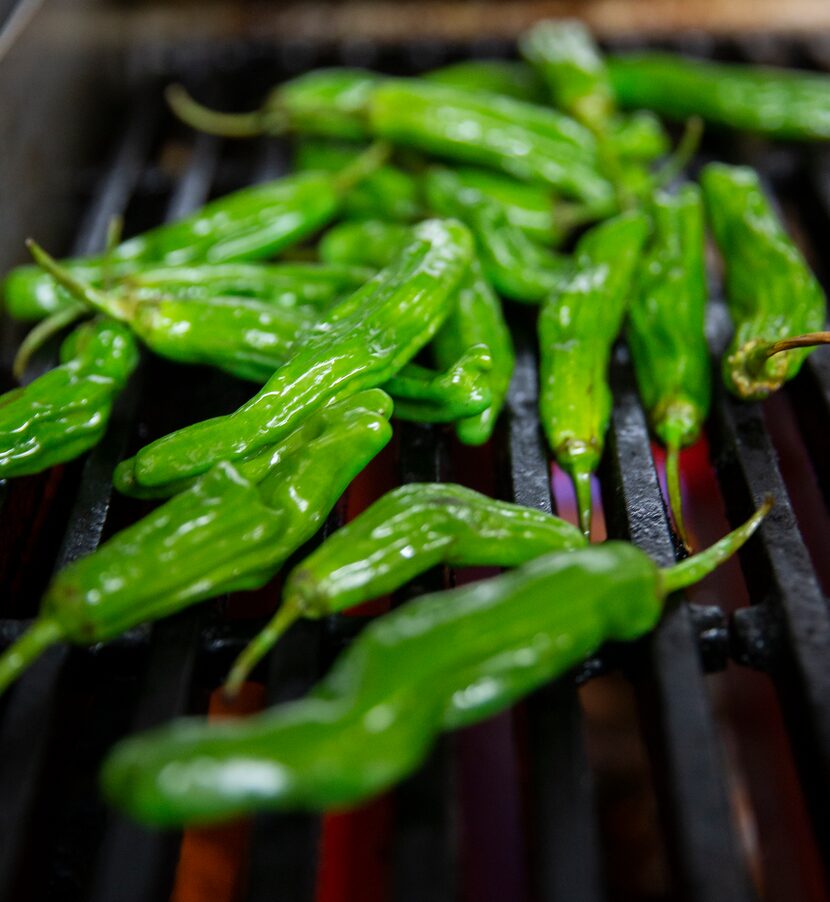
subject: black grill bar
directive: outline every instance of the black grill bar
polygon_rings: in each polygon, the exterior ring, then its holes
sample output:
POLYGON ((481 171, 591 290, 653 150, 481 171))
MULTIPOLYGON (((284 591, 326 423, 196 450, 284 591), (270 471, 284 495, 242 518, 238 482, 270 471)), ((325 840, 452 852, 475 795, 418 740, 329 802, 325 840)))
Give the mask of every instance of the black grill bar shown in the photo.
MULTIPOLYGON (((117 898, 130 902, 163 897, 169 893, 176 860, 178 838, 176 834, 143 830, 124 817, 113 815, 102 844, 101 863, 92 898, 101 902, 117 898)), ((147 671, 132 726, 133 733, 149 729, 187 712, 199 643, 199 632, 204 616, 204 607, 198 607, 153 625, 147 671)), ((196 139, 189 167, 169 202, 165 220, 175 221, 203 205, 208 198, 217 161, 218 141, 200 136, 196 139)))
MULTIPOLYGON (((527 701, 527 713, 531 792, 530 804, 533 833, 531 848, 534 895, 543 902, 594 902, 603 898, 593 783, 584 742, 581 710, 575 686, 567 679, 535 692, 527 701)), ((505 494, 517 503, 552 513, 551 476, 546 444, 538 417, 538 375, 535 351, 536 339, 528 323, 524 323, 514 330, 516 365, 506 407, 506 458, 502 470, 509 481, 505 494)))
MULTIPOLYGON (((725 781, 723 752, 720 745, 704 680, 695 633, 686 604, 673 597, 656 632, 643 642, 644 674, 635 680, 646 727, 646 740, 656 767, 658 799, 666 823, 677 898, 695 902, 729 902, 754 899, 739 848, 725 781)), ((629 538, 662 566, 673 564, 676 555, 650 447, 646 420, 638 399, 632 372, 622 348, 613 365, 614 405, 603 484, 610 536, 629 538)))
MULTIPOLYGON (((0 829, 0 898, 12 898, 20 857, 23 851, 51 734, 52 715, 58 700, 60 679, 70 653, 64 645, 51 650, 25 674, 9 694, 0 724, 0 829)), ((136 395, 129 387, 114 408, 110 427, 104 441, 91 452, 84 466, 77 497, 68 520, 63 542, 56 564, 56 570, 95 548, 99 541, 112 494, 112 470, 123 451, 136 395)), ((143 99, 138 102, 73 249, 76 254, 95 253, 103 247, 109 222, 113 216, 121 213, 139 176, 155 130, 157 115, 149 100, 143 99)))

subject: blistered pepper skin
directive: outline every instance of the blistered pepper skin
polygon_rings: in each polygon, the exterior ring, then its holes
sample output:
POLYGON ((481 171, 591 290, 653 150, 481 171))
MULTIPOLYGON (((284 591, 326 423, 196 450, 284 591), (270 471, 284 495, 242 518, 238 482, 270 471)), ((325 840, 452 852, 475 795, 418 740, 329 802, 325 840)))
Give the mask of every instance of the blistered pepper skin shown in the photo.
POLYGON ((708 217, 725 264, 726 297, 735 332, 722 360, 723 379, 728 389, 742 400, 762 400, 797 374, 812 349, 808 346, 778 351, 779 343, 817 333, 812 344, 827 343, 830 335, 817 331, 825 328, 827 308, 824 292, 801 254, 787 234, 765 195, 757 173, 750 168, 711 164, 704 171, 701 179, 708 217))
MULTIPOLYGON (((331 221, 339 210, 342 192, 338 188, 336 176, 326 173, 299 173, 271 182, 246 188, 208 203, 197 212, 181 220, 154 228, 115 247, 108 256, 67 261, 80 279, 99 285, 107 274, 116 279, 151 265, 177 266, 198 263, 223 263, 267 258, 313 234, 331 221)), ((11 270, 3 285, 6 309, 11 316, 21 319, 36 319, 53 313, 71 303, 65 294, 56 288, 52 279, 36 266, 24 266, 11 270)))
POLYGON ((219 463, 193 484, 135 524, 116 534, 90 555, 80 558, 58 573, 46 591, 38 620, 27 635, 0 657, 0 692, 47 646, 59 640, 85 645, 114 638, 129 628, 170 615, 194 603, 225 592, 257 588, 265 584, 288 557, 318 529, 349 482, 390 439, 388 398, 380 411, 374 393, 365 393, 366 408, 360 396, 320 414, 305 424, 301 442, 273 450, 258 466, 248 467, 248 475, 261 479, 257 484, 229 463, 219 463))
POLYGON ((138 348, 128 329, 114 321, 97 320, 78 327, 64 342, 61 348, 61 364, 23 388, 15 389, 0 397, 0 479, 35 473, 75 458, 99 442, 106 429, 113 404, 138 362, 138 348))
POLYGON ((705 266, 705 232, 703 207, 700 190, 696 185, 686 184, 675 194, 656 192, 651 205, 652 235, 638 271, 630 305, 627 337, 640 394, 652 428, 668 451, 667 464, 670 503, 681 537, 686 541, 682 515, 678 463, 679 450, 697 441, 709 409, 711 395, 710 358, 705 333, 705 316, 708 293, 705 266))
POLYGON ((241 721, 213 723, 187 719, 120 743, 105 763, 100 779, 105 793, 115 805, 139 821, 156 826, 206 823, 262 810, 321 809, 354 804, 384 790, 418 767, 440 732, 466 726, 498 712, 542 684, 562 674, 608 640, 629 641, 655 627, 666 595, 707 575, 747 540, 769 509, 768 501, 748 522, 704 552, 667 570, 659 570, 644 553, 625 543, 615 542, 548 554, 502 576, 458 589, 422 597, 370 623, 308 697, 241 721))
POLYGON ((542 425, 556 460, 572 478, 577 495, 580 524, 585 534, 589 535, 591 513, 590 478, 601 458, 612 405, 608 368, 611 352, 620 331, 629 300, 631 283, 649 229, 646 214, 632 211, 595 227, 581 239, 575 253, 575 272, 565 286, 545 303, 541 310, 538 324, 540 348, 540 413, 542 425))
POLYGON ((672 119, 684 120, 694 115, 715 124, 792 140, 827 140, 830 136, 830 80, 827 75, 768 67, 710 62, 667 53, 641 53, 609 57, 609 70, 616 97, 622 106, 635 109, 646 108, 672 119))
POLYGON ((358 292, 331 309, 323 319, 299 338, 287 363, 276 372, 257 395, 231 415, 215 418, 175 432, 143 448, 133 459, 123 462, 116 472, 116 484, 127 489, 132 482, 153 488, 203 472, 220 459, 240 460, 287 434, 312 412, 336 397, 340 398, 384 383, 402 368, 432 337, 448 315, 454 294, 472 259, 472 239, 463 225, 449 221, 429 220, 414 228, 414 239, 393 265, 377 275, 358 292))

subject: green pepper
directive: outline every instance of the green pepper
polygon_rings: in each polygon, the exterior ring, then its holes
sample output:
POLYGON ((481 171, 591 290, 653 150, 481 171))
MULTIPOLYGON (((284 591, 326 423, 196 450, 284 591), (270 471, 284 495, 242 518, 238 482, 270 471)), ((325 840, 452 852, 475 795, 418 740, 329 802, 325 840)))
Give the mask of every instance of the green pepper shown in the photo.
POLYGON ((538 303, 560 286, 570 270, 570 260, 534 243, 524 232, 510 224, 502 206, 474 188, 464 185, 451 169, 432 167, 426 174, 426 195, 431 208, 439 215, 457 217, 469 227, 474 236, 479 257, 485 275, 498 293, 510 299, 528 303, 538 303))
POLYGON ((648 231, 648 218, 641 212, 629 212, 595 227, 580 240, 575 253, 575 270, 570 280, 543 304, 538 323, 540 346, 540 412, 542 425, 557 462, 570 476, 574 484, 580 525, 587 538, 591 533, 591 477, 601 458, 612 406, 612 396, 607 373, 612 348, 619 334, 628 303, 631 284, 648 231))
MULTIPOLYGON (((189 217, 155 228, 120 244, 103 256, 68 261, 74 275, 93 284, 100 284, 106 274, 116 280, 151 265, 177 266, 198 263, 221 263, 259 259, 274 255, 316 232, 334 219, 349 188, 381 162, 386 150, 376 145, 350 170, 335 174, 318 172, 294 174, 268 183, 245 188, 211 202, 189 217)), ((11 271, 3 286, 7 311, 17 318, 38 318, 58 310, 69 302, 38 267, 22 266, 11 271)))
POLYGON ((80 326, 65 339, 61 347, 59 365, 27 385, 0 396, 0 478, 32 474, 75 458, 99 442, 107 427, 112 406, 138 361, 138 350, 129 330, 118 323, 101 319, 80 326))
POLYGON ((828 75, 762 66, 709 62, 667 53, 652 52, 610 57, 608 61, 610 76, 617 99, 623 107, 649 109, 669 118, 683 120, 694 115, 716 124, 786 139, 805 140, 825 140, 830 138, 830 79, 828 75))
POLYGON ((234 695, 258 661, 269 651, 288 627, 301 617, 316 619, 337 613, 397 589, 420 574, 438 565, 515 567, 550 551, 583 547, 585 540, 579 531, 569 523, 541 511, 498 501, 459 485, 435 483, 411 484, 392 490, 325 541, 316 551, 294 568, 286 580, 282 604, 274 618, 237 659, 225 687, 234 695))
MULTIPOLYGON (((306 263, 270 263, 202 264, 153 268, 136 272, 124 277, 118 284, 110 286, 111 290, 122 289, 134 296, 142 298, 170 297, 195 298, 228 296, 252 298, 285 308, 312 307, 325 309, 341 297, 357 289, 374 274, 374 270, 360 267, 306 263)), ((90 281, 70 267, 71 273, 82 281, 90 281)))
POLYGON ((668 595, 701 579, 744 544, 770 507, 767 502, 749 521, 706 551, 670 568, 660 569, 645 553, 621 541, 548 554, 496 578, 420 598, 372 622, 344 653, 321 683, 306 697, 244 720, 212 724, 196 719, 177 722, 121 742, 105 762, 100 780, 107 799, 141 823, 167 827, 212 822, 260 810, 323 809, 353 805, 386 789, 417 768, 441 731, 456 729, 489 717, 550 680, 562 675, 607 641, 631 641, 656 626, 668 595))
POLYGON ((694 185, 686 184, 674 195, 663 192, 656 193, 651 206, 652 236, 640 265, 630 306, 627 336, 639 389, 652 429, 667 449, 666 468, 670 506, 680 538, 688 546, 682 511, 679 474, 679 451, 699 438, 710 404, 711 389, 709 352, 704 329, 707 295, 704 216, 700 190, 694 185))
POLYGON ((544 83, 533 69, 522 62, 511 60, 465 60, 425 72, 422 78, 445 85, 469 91, 485 91, 491 93, 504 95, 522 101, 539 104, 545 103, 547 97, 544 83))
MULTIPOLYGON (((345 197, 343 204, 343 215, 352 218, 379 218, 406 222, 418 219, 422 213, 419 182, 413 175, 393 165, 385 164, 370 174, 345 197)), ((359 157, 366 148, 356 144, 339 144, 317 140, 307 139, 299 142, 294 155, 294 165, 299 171, 318 170, 333 172, 341 171, 359 157)))
POLYGON ((189 426, 151 443, 116 469, 115 482, 125 492, 133 486, 162 489, 167 484, 205 471, 220 460, 240 460, 287 434, 315 410, 332 400, 382 384, 397 373, 433 336, 448 315, 459 284, 472 260, 472 240, 463 225, 450 221, 428 220, 413 229, 413 240, 391 266, 379 273, 355 294, 331 308, 319 322, 299 336, 286 363, 274 373, 259 393, 234 413, 189 426))
MULTIPOLYGON (((112 639, 134 626, 168 616, 199 601, 226 592, 259 588, 267 583, 285 560, 318 529, 347 485, 390 439, 388 398, 378 403, 378 393, 366 392, 340 405, 337 419, 329 409, 316 417, 317 432, 312 434, 310 421, 305 425, 300 446, 288 441, 290 453, 275 448, 259 464, 267 464, 262 480, 254 483, 228 462, 220 462, 188 488, 138 522, 115 535, 93 553, 70 564, 56 575, 45 594, 39 616, 28 632, 0 657, 0 693, 50 645, 62 641, 87 645, 112 639)), ((251 473, 263 475, 259 465, 251 473)))
POLYGON ((787 234, 764 193, 757 173, 751 168, 712 164, 703 169, 702 182, 707 212, 725 264, 727 304, 736 330, 723 358, 723 378, 728 389, 743 400, 762 400, 795 376, 814 346, 830 342, 830 332, 823 331, 827 315, 826 299, 822 289, 803 257, 787 234))
MULTIPOLYGON (((490 351, 491 367, 489 374, 490 404, 480 414, 461 419, 456 426, 457 437, 463 444, 480 445, 487 441, 493 432, 509 388, 515 362, 511 338, 499 300, 482 273, 478 260, 474 259, 458 290, 455 303, 446 321, 436 334, 431 346, 437 366, 454 373, 470 348, 485 344, 490 351)), ((368 220, 354 223, 342 223, 326 234, 320 243, 320 252, 323 259, 342 263, 384 265, 403 247, 411 235, 410 230, 401 224, 368 220)), ((424 411, 410 410, 396 400, 396 414, 413 419, 425 418, 424 411)), ((393 394, 400 396, 400 389, 390 384, 393 394)), ((453 406, 449 412, 458 414, 458 407, 453 406)), ((444 415, 441 422, 449 418, 444 415)))

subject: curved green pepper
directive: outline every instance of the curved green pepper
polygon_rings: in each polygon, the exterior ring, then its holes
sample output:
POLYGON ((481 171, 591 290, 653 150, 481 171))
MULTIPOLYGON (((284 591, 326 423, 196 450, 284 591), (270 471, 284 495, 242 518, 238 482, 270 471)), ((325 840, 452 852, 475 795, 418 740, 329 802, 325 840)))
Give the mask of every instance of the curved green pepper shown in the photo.
POLYGON ((439 733, 479 721, 505 708, 539 686, 564 673, 609 640, 628 642, 656 626, 667 594, 697 581, 728 557, 751 535, 769 508, 766 504, 743 526, 700 555, 666 569, 659 569, 649 557, 630 544, 615 542, 545 555, 507 574, 469 586, 422 597, 371 623, 344 653, 326 678, 304 699, 240 721, 209 724, 201 720, 182 721, 121 742, 106 760, 100 779, 109 801, 138 821, 157 826, 206 823, 261 810, 318 809, 351 805, 382 791, 412 772, 423 760, 439 733))
POLYGON ((439 215, 456 217, 465 223, 474 235, 481 265, 488 280, 498 293, 510 299, 528 303, 538 303, 560 286, 570 270, 570 263, 568 259, 534 243, 525 233, 510 224, 503 208, 480 191, 464 185, 452 170, 432 166, 425 178, 427 199, 433 210, 439 215))
POLYGON ((138 361, 138 351, 129 329, 117 323, 101 319, 80 326, 61 344, 60 364, 24 387, 13 390, 0 397, 0 478, 32 474, 74 458, 98 443, 107 428, 112 406, 138 361))
POLYGON ((705 168, 701 178, 708 216, 725 263, 727 304, 736 330, 723 358, 723 378, 728 389, 743 400, 762 400, 795 376, 814 346, 830 342, 830 332, 821 331, 826 324, 827 308, 824 292, 803 257, 787 234, 763 192, 757 173, 751 168, 712 164, 705 168))
POLYGON ((329 310, 323 319, 297 339, 287 362, 275 372, 259 393, 234 413, 189 426, 151 443, 116 469, 115 482, 125 492, 134 484, 163 491, 165 484, 203 472, 221 459, 239 460, 280 439, 314 411, 334 398, 342 398, 361 390, 381 385, 398 372, 432 337, 448 315, 459 284, 472 260, 472 239, 460 222, 428 220, 413 229, 413 240, 390 268, 382 271, 356 293, 329 310))
POLYGON ((225 687, 234 695, 253 668, 293 622, 302 617, 318 619, 394 591, 418 575, 437 565, 514 567, 550 551, 583 547, 586 539, 568 522, 541 511, 498 501, 459 485, 435 483, 414 483, 390 491, 351 522, 336 532, 290 573, 285 584, 283 602, 274 618, 237 659, 225 687))
MULTIPOLYGON (((118 533, 91 554, 79 559, 58 573, 46 591, 38 619, 28 632, 0 657, 0 693, 47 647, 61 640, 86 645, 111 639, 134 626, 167 616, 201 600, 226 592, 258 588, 266 584, 286 559, 318 529, 349 482, 390 439, 388 398, 383 412, 361 405, 361 395, 340 406, 337 420, 330 411, 317 417, 316 435, 310 422, 303 428, 302 445, 273 450, 265 461, 268 467, 258 485, 227 462, 219 463, 184 491, 135 524, 118 533)), ((376 393, 366 393, 365 401, 378 407, 376 393)))
POLYGON ((786 139, 805 140, 827 140, 830 136, 830 78, 824 74, 761 66, 710 62, 667 53, 652 52, 608 57, 609 73, 617 99, 623 107, 651 109, 668 118, 683 120, 695 114, 712 123, 786 139))
MULTIPOLYGON (((448 372, 457 372, 471 347, 487 345, 491 362, 489 374, 490 404, 477 415, 464 417, 456 425, 457 436, 463 444, 480 445, 487 441, 493 432, 509 388, 515 362, 511 336, 498 298, 483 275, 478 260, 474 259, 458 290, 456 302, 443 326, 437 332, 431 345, 437 365, 448 372)), ((407 227, 400 224, 367 220, 357 223, 342 223, 326 234, 320 243, 320 252, 324 259, 346 263, 384 265, 407 241, 411 233, 407 227)), ((425 417, 424 411, 410 410, 396 401, 396 413, 416 419, 425 417)), ((393 384, 390 388, 396 396, 402 394, 393 384)), ((458 414, 458 408, 454 405, 449 412, 458 414)), ((440 421, 445 421, 449 418, 444 414, 440 421)))
MULTIPOLYGON (((270 182, 245 188, 209 203, 193 214, 175 222, 159 226, 118 245, 104 256, 67 261, 77 277, 93 284, 101 284, 106 276, 118 279, 151 265, 177 266, 198 263, 212 264, 261 259, 274 255, 318 231, 334 219, 348 190, 363 174, 381 163, 385 150, 374 146, 353 170, 336 174, 317 172, 295 174, 270 182)), ((22 266, 11 271, 3 284, 7 312, 18 319, 38 318, 56 312, 69 301, 37 266, 22 266)))
POLYGON ((575 272, 569 281, 543 305, 538 322, 540 346, 540 414, 543 427, 556 460, 571 477, 575 489, 580 526, 587 538, 591 533, 591 477, 601 458, 612 405, 612 398, 607 372, 612 348, 619 334, 628 303, 631 284, 648 231, 648 220, 644 213, 630 212, 597 226, 580 240, 575 253, 575 272))
POLYGON ((679 474, 679 450, 698 439, 710 405, 711 388, 709 352, 704 329, 707 296, 704 216, 700 190, 694 185, 686 184, 674 195, 659 191, 651 202, 652 237, 640 265, 630 306, 627 337, 640 393, 653 430, 667 449, 666 467, 670 507, 681 539, 688 546, 682 511, 679 474))

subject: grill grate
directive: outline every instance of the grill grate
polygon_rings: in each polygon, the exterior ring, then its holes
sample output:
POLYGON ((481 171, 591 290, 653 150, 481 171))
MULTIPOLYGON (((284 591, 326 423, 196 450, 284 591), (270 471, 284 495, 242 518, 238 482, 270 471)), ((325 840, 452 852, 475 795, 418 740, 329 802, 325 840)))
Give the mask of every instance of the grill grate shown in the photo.
MULTIPOLYGON (((117 735, 205 709, 207 694, 255 626, 223 617, 228 600, 219 600, 91 651, 55 649, 43 658, 0 703, 0 899, 141 900, 168 898, 174 877, 179 835, 144 832, 91 802, 96 761, 117 735), (98 728, 87 756, 81 786, 87 793, 83 830, 73 830, 73 794, 55 775, 75 775, 55 763, 68 734, 64 708, 81 698, 98 714, 123 709, 117 719, 98 728), (115 674, 115 690, 102 687, 115 674)), ((769 671, 781 700, 820 850, 827 861, 830 794, 830 619, 758 406, 739 404, 717 391, 709 433, 713 463, 732 523, 742 520, 768 491, 777 497, 776 509, 741 558, 754 606, 735 613, 729 638, 734 659, 769 671)), ((677 599, 654 636, 631 650, 611 649, 579 672, 583 679, 621 660, 634 685, 666 833, 674 897, 701 902, 755 899, 731 804, 722 744, 703 667, 723 666, 717 655, 702 655, 719 612, 701 611, 677 599)), ((536 693, 524 706, 528 753, 525 800, 530 894, 533 899, 593 902, 603 899, 603 854, 595 810, 595 790, 575 681, 563 680, 536 693)), ((112 497, 111 472, 127 448, 177 425, 172 416, 186 408, 192 419, 211 413, 203 405, 233 407, 247 390, 215 374, 181 372, 148 358, 119 403, 106 439, 82 464, 60 471, 61 491, 74 494, 55 567, 91 551, 105 534, 140 512, 133 503, 112 497), (163 411, 155 408, 153 386, 170 398, 163 411)), ((424 769, 395 793, 391 896, 397 900, 451 900, 460 893, 460 768, 474 743, 461 755, 457 737, 445 737, 424 769)), ((615 409, 601 481, 610 536, 630 538, 661 562, 670 563, 676 555, 649 440, 623 347, 614 361, 615 409)), ((490 474, 504 497, 552 511, 550 463, 538 423, 534 331, 525 312, 514 313, 517 367, 490 474)), ((99 251, 110 219, 150 193, 165 132, 155 84, 128 106, 132 113, 72 247, 75 254, 99 251)), ((252 832, 246 900, 314 898, 321 828, 318 816, 259 816, 252 832)), ((214 139, 189 136, 189 162, 166 203, 166 219, 180 217, 230 182, 271 178, 285 170, 284 148, 277 142, 261 142, 256 161, 214 139)), ((298 624, 267 660, 266 699, 270 704, 301 695, 366 618, 341 616, 323 624, 298 624)), ((788 392, 826 499, 830 499, 827 424, 830 420, 830 359, 817 353, 788 392)), ((397 473, 401 482, 452 478, 456 455, 440 428, 399 425, 397 473)), ((810 228, 830 223, 830 156, 786 149, 781 152, 810 191, 810 228)), ((60 510, 44 476, 6 486, 0 500, 7 510, 60 510)), ((390 69, 401 72, 437 65, 460 51, 432 42, 390 54, 390 69)), ((11 641, 28 624, 15 607, 0 624, 0 645, 11 641)), ((401 599, 441 586, 453 574, 433 573, 405 591, 401 599)), ((725 320, 715 308, 713 338, 722 343, 725 320)), ((368 64, 380 65, 386 53, 367 45, 368 64)), ((287 48, 281 74, 292 73, 296 54, 287 48)), ((725 645, 725 631, 715 629, 715 644, 725 645)), ((346 63, 361 64, 352 45, 346 63)), ((762 44, 762 52, 780 52, 778 45, 762 44)), ((303 65, 322 63, 305 55, 303 65)))

